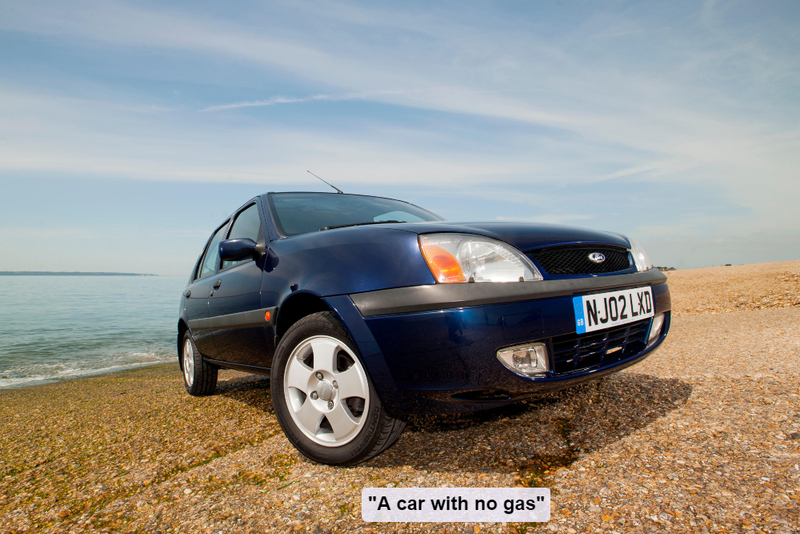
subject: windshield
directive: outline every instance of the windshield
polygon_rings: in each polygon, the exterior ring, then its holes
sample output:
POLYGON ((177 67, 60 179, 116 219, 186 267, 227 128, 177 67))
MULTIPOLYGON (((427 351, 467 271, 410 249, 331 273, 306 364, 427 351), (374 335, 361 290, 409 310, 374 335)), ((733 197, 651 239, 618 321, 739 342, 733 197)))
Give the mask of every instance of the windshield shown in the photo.
POLYGON ((280 233, 285 236, 289 236, 318 231, 322 229, 361 224, 373 224, 383 222, 407 222, 442 221, 442 218, 426 210, 405 202, 383 198, 333 193, 273 193, 268 195, 268 202, 276 224, 280 233))

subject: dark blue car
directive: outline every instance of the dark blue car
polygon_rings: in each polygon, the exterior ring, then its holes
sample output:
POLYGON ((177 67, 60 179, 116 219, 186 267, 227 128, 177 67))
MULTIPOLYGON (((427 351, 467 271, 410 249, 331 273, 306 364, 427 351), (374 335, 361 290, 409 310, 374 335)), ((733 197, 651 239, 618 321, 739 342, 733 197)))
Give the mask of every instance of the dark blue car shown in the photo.
POLYGON ((274 408, 284 432, 299 451, 314 461, 341 466, 369 459, 389 447, 403 430, 405 414, 462 412, 500 406, 616 372, 644 358, 662 342, 669 328, 671 303, 665 276, 653 267, 642 249, 622 235, 555 225, 499 223, 453 223, 410 203, 377 197, 331 193, 269 193, 250 200, 214 231, 196 264, 182 298, 178 332, 178 352, 188 393, 203 396, 214 392, 219 367, 269 375, 274 408))

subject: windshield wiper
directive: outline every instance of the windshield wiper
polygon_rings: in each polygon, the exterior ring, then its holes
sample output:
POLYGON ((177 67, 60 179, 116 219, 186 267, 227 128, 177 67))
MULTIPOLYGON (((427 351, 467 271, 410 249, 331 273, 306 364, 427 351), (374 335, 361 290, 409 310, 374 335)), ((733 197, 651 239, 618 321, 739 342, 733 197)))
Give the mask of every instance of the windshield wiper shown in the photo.
POLYGON ((383 221, 379 221, 365 222, 336 225, 327 226, 319 229, 321 231, 339 228, 355 226, 366 225, 382 224, 389 223, 404 223, 407 221, 391 220, 385 220, 383 221))

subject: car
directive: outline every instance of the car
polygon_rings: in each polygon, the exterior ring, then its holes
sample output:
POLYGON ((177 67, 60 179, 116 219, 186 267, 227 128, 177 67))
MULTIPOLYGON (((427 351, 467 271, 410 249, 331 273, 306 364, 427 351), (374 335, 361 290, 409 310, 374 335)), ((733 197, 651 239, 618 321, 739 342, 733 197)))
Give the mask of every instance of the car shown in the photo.
POLYGON ((267 375, 275 414, 289 441, 311 461, 333 465, 351 465, 368 460, 393 445, 410 415, 458 413, 503 406, 608 375, 641 361, 662 343, 670 327, 671 298, 664 274, 654 268, 642 248, 621 234, 549 224, 495 222, 473 223, 448 222, 432 212, 403 201, 364 195, 309 192, 272 192, 250 199, 213 231, 197 261, 182 296, 178 324, 178 356, 187 392, 195 396, 214 393, 220 367, 267 375))

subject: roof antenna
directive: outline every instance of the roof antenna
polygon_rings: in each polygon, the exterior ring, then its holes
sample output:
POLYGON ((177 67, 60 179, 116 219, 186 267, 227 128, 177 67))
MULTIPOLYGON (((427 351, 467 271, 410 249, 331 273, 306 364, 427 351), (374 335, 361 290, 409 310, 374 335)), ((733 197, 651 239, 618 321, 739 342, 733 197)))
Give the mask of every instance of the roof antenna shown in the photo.
POLYGON ((307 170, 308 173, 317 178, 331 187, 335 189, 338 193, 339 194, 344 194, 343 191, 318 176, 310 171, 311 170, 307 170))

